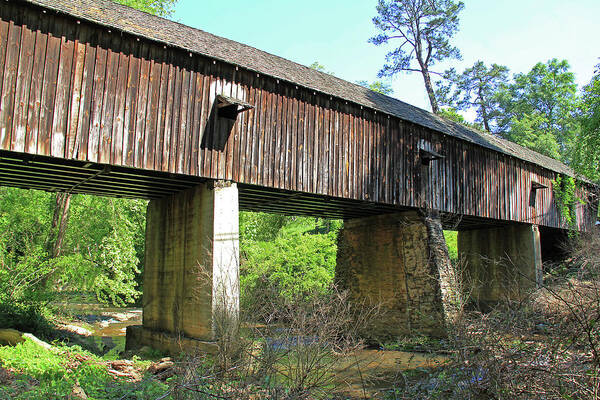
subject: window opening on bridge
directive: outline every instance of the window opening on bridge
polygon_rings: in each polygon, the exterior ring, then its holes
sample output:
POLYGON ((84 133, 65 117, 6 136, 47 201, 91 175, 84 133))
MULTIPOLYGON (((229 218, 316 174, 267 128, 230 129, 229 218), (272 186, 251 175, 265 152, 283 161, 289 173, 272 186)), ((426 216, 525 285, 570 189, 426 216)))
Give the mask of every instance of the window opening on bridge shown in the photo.
POLYGON ((429 165, 430 162, 433 161, 445 158, 445 156, 436 152, 435 151, 422 148, 420 148, 419 151, 420 156, 422 164, 423 165, 429 165))
POLYGON ((218 116, 229 119, 234 120, 236 119, 238 114, 242 112, 246 111, 254 107, 250 104, 238 99, 231 97, 223 95, 218 95, 217 100, 218 116))
POLYGON ((537 182, 533 181, 531 187, 529 202, 529 206, 531 207, 535 207, 536 199, 537 195, 537 191, 540 190, 548 188, 548 186, 542 184, 537 182))

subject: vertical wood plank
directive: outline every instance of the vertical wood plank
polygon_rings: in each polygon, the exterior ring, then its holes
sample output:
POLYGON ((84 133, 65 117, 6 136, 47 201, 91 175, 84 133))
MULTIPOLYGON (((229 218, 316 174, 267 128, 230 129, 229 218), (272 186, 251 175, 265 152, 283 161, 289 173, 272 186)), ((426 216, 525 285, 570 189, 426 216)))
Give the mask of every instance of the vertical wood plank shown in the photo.
POLYGON ((179 122, 176 139, 177 138, 175 172, 184 173, 184 161, 186 154, 186 138, 188 126, 188 105, 191 99, 189 95, 192 88, 190 87, 191 83, 189 67, 186 63, 181 72, 181 87, 179 113, 179 122))
MULTIPOLYGON (((118 67, 116 81, 117 83, 114 95, 115 101, 114 106, 113 123, 111 135, 111 162, 119 165, 124 165, 123 147, 126 134, 125 125, 125 118, 127 103, 128 76, 130 59, 130 49, 127 45, 118 55, 118 67)), ((127 40, 126 44, 132 43, 127 40)))
POLYGON ((203 63, 197 61, 194 73, 195 84, 193 122, 191 140, 191 153, 189 171, 191 175, 198 175, 198 169, 200 146, 200 134, 203 127, 204 102, 204 98, 203 94, 205 90, 204 83, 203 63))
POLYGON ((135 129, 134 146, 134 155, 133 166, 139 168, 143 168, 145 159, 144 152, 144 144, 146 127, 149 110, 150 71, 151 63, 149 59, 149 44, 142 43, 140 52, 141 56, 140 61, 140 69, 138 89, 137 92, 135 129))
POLYGON ((4 69, 5 71, 3 77, 0 95, 0 145, 2 149, 11 150, 11 138, 12 118, 14 109, 15 95, 17 77, 20 53, 21 31, 21 27, 15 25, 11 20, 8 27, 8 46, 5 57, 4 69))
POLYGON ((115 111, 115 94, 117 86, 119 66, 120 54, 109 49, 106 58, 106 73, 103 93, 101 122, 100 126, 98 142, 98 161, 102 163, 110 163, 112 150, 112 139, 113 123, 115 111))
POLYGON ((51 139, 53 123, 54 107, 57 91, 57 84, 61 45, 61 38, 49 35, 47 45, 42 92, 41 106, 38 137, 37 142, 37 153, 44 155, 51 155, 51 139))
POLYGON ((151 46, 150 55, 151 62, 149 76, 149 90, 147 114, 147 120, 145 128, 144 143, 144 158, 142 163, 145 169, 153 169, 155 166, 155 158, 157 142, 157 130, 159 122, 159 99, 161 86, 162 64, 160 61, 156 61, 159 55, 160 50, 155 46, 151 46))
POLYGON ((53 106, 53 112, 51 136, 51 155, 57 157, 65 157, 65 147, 67 132, 67 124, 70 100, 69 95, 71 91, 71 81, 74 52, 74 42, 63 36, 60 43, 60 53, 55 100, 53 106))
POLYGON ((124 121, 123 134, 123 163, 127 166, 134 166, 135 154, 136 121, 137 113, 138 89, 140 82, 141 60, 135 55, 140 45, 133 45, 128 58, 127 89, 125 99, 124 121))
POLYGON ((99 144, 102 120, 102 110, 104 95, 104 87, 106 75, 106 68, 108 52, 99 46, 96 50, 96 61, 94 70, 94 74, 91 109, 91 114, 90 127, 87 146, 87 160, 94 162, 98 162, 98 156, 99 144))
POLYGON ((6 70, 5 66, 7 50, 9 45, 9 34, 8 36, 9 28, 9 22, 0 18, 0 93, 2 93, 2 88, 4 80, 4 77, 6 70))
POLYGON ((13 120, 11 150, 22 152, 26 150, 25 149, 26 129, 27 123, 28 105, 32 74, 35 44, 35 33, 23 25, 21 32, 21 43, 19 59, 18 74, 16 85, 15 102, 13 120))
MULTIPOLYGON (((164 126, 163 130, 164 134, 161 162, 161 171, 169 171, 170 154, 172 135, 172 122, 174 110, 174 96, 176 76, 176 68, 169 62, 166 87, 167 85, 167 90, 165 104, 165 111, 164 126)), ((171 51, 168 58, 172 58, 172 52, 171 51)))
MULTIPOLYGON (((70 97, 70 109, 67 122, 67 132, 65 141, 66 153, 66 158, 70 159, 76 157, 77 141, 77 133, 79 118, 80 104, 82 100, 83 80, 84 75, 85 55, 86 46, 77 39, 74 41, 74 50, 73 71, 71 79, 72 83, 72 87, 70 97)), ((81 36, 81 32, 78 32, 77 37, 81 36)))

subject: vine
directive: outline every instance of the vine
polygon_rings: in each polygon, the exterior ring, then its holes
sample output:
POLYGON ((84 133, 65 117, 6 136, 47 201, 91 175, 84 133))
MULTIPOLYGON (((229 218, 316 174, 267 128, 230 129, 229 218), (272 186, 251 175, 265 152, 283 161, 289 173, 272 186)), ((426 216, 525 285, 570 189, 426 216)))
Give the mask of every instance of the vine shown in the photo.
POLYGON ((576 197, 576 181, 573 177, 559 175, 553 183, 553 189, 555 196, 558 209, 561 215, 568 227, 572 232, 576 231, 577 225, 575 210, 575 205, 578 200, 576 197))

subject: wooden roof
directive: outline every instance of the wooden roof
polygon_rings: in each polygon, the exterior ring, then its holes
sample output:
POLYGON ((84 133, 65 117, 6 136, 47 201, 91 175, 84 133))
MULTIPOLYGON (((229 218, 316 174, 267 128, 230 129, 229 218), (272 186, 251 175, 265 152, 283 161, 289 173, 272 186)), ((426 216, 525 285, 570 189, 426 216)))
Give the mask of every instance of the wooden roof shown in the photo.
POLYGON ((118 30, 202 55, 298 85, 337 98, 358 104, 431 129, 532 163, 553 171, 573 176, 574 172, 570 167, 556 160, 499 137, 469 128, 442 118, 432 113, 396 99, 370 90, 355 84, 255 48, 184 25, 106 0, 19 0, 29 3, 118 30))

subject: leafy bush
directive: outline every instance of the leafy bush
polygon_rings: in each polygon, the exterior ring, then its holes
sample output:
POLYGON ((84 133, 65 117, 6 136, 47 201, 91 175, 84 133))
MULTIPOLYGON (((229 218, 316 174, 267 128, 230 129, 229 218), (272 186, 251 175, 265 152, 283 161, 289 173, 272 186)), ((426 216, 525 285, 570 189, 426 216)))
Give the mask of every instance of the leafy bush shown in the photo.
POLYGON ((288 298, 294 296, 315 293, 323 293, 333 281, 337 249, 337 229, 323 227, 319 228, 314 219, 303 218, 290 221, 279 229, 277 234, 272 241, 248 240, 242 239, 241 285, 242 308, 247 307, 261 297, 258 293, 266 287, 271 287, 283 297, 288 298), (315 233, 323 231, 327 233, 315 233))

